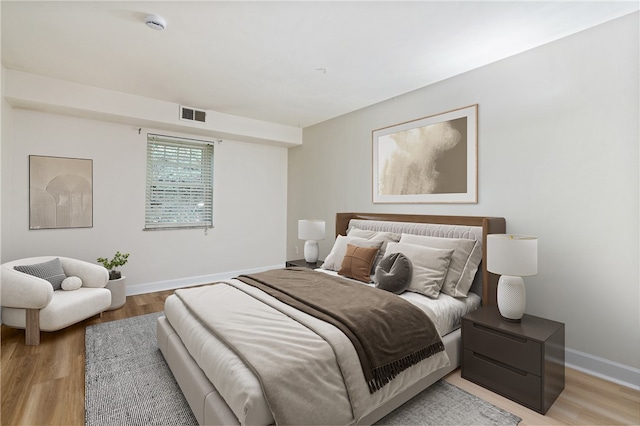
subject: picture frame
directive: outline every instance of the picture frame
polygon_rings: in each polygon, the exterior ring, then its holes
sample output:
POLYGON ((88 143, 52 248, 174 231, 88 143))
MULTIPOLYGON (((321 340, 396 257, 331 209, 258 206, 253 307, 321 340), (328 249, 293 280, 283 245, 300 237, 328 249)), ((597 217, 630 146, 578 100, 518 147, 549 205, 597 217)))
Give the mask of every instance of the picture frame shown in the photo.
POLYGON ((373 203, 477 203, 477 141, 478 105, 476 104, 445 112, 397 124, 372 131, 373 157, 373 203))
POLYGON ((47 156, 29 155, 29 230, 79 228, 93 228, 93 165, 91 159, 85 159, 47 156))

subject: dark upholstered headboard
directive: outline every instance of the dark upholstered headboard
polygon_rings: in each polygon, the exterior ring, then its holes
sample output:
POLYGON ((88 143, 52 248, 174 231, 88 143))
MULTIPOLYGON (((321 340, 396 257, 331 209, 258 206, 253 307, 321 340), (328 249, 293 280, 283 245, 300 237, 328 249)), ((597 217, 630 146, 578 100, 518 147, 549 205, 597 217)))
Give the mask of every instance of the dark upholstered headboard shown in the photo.
POLYGON ((399 222, 422 223, 456 225, 473 226, 482 227, 483 232, 482 241, 483 250, 481 268, 483 286, 482 295, 482 301, 483 305, 497 305, 497 284, 499 276, 489 272, 486 267, 486 238, 487 234, 498 233, 506 233, 506 222, 504 218, 498 217, 468 216, 448 216, 426 215, 400 214, 376 213, 337 213, 336 218, 336 235, 346 235, 350 220, 354 219, 384 221, 399 222))

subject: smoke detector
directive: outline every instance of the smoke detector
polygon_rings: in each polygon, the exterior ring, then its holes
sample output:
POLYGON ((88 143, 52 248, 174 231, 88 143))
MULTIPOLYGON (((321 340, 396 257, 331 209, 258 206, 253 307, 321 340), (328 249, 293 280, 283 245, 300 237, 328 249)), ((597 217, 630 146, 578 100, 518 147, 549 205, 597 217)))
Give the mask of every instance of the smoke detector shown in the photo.
POLYGON ((160 31, 164 30, 166 27, 166 23, 165 19, 157 15, 148 15, 145 20, 145 24, 149 27, 155 30, 160 31))

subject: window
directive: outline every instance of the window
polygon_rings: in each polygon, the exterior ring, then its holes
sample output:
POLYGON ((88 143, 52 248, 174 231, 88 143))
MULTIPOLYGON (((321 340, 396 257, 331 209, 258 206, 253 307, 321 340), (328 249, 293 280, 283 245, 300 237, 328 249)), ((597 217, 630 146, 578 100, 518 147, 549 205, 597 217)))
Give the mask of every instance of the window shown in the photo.
POLYGON ((213 226, 213 144, 209 142, 149 134, 147 140, 147 172, 145 229, 207 228, 213 226))

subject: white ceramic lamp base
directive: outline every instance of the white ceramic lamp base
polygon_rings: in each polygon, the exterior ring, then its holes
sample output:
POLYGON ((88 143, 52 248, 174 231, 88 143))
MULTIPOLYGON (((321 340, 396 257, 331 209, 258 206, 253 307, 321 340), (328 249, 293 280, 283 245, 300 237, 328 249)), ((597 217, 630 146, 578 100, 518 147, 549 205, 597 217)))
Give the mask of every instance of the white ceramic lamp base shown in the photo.
POLYGON ((311 240, 307 240, 304 245, 304 258, 307 263, 316 263, 318 259, 319 255, 319 246, 317 241, 311 240))
POLYGON ((502 317, 508 320, 517 322, 520 321, 524 313, 526 304, 526 296, 523 278, 516 276, 502 275, 499 280, 497 291, 497 300, 498 308, 502 317))

